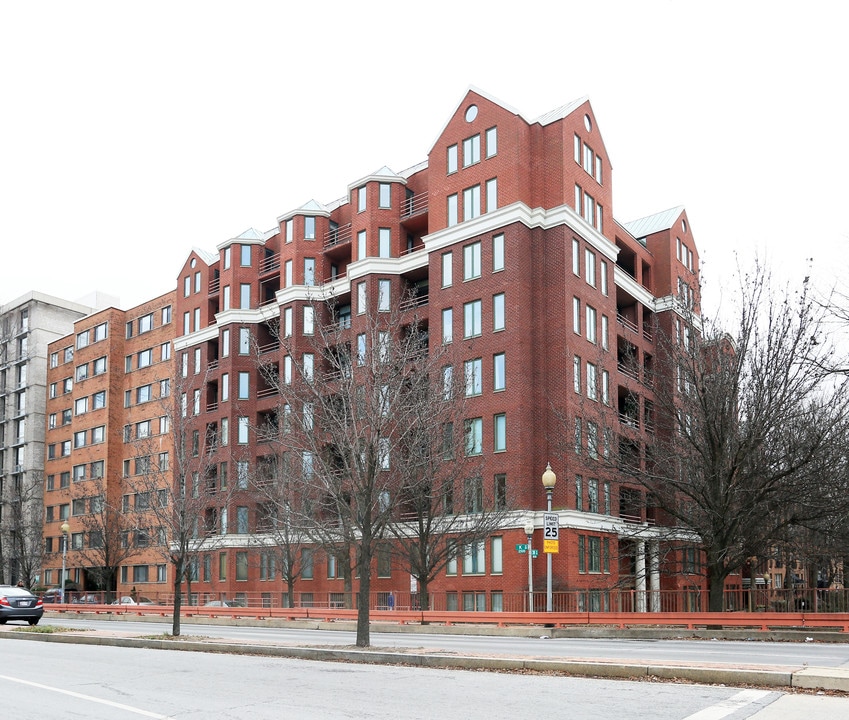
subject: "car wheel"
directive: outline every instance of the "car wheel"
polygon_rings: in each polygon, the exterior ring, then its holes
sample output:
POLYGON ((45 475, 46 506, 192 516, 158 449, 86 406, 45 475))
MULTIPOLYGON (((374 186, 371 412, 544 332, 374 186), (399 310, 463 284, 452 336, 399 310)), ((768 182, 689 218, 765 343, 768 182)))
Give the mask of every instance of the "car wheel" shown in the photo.
POLYGON ((30 626, 33 626, 38 624, 39 620, 39 618, 34 618, 36 619, 29 619, 28 621, 30 626))
POLYGON ((6 619, 4 618, 0 618, 0 625, 5 624, 6 624, 6 619))

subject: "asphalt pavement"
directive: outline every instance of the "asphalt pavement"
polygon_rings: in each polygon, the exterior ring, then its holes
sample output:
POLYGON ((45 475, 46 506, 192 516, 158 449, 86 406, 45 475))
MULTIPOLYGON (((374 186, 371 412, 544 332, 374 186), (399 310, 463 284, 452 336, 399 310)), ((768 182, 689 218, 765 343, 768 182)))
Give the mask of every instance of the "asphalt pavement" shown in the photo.
MULTIPOLYGON (((111 615, 115 628, 62 632, 29 632, 30 628, 9 624, 0 627, 0 640, 34 641, 167 649, 200 652, 233 653, 374 664, 504 671, 559 673, 578 676, 608 678, 653 679, 733 686, 791 688, 849 693, 849 667, 785 667, 704 662, 624 662, 620 660, 551 658, 474 654, 446 654, 432 651, 376 648, 295 646, 268 641, 181 637, 175 640, 122 629, 122 620, 138 622, 146 618, 158 623, 171 619, 161 616, 111 615)), ((407 633, 532 636, 547 632, 560 636, 587 636, 586 629, 542 629, 538 627, 446 626, 384 623, 372 623, 371 632, 402 632, 407 633)), ((592 637, 681 638, 681 630, 659 628, 632 630, 608 629, 593 627, 592 637)), ((763 634, 761 639, 809 640, 847 642, 840 634, 809 632, 798 637, 791 632, 777 638, 775 633, 763 634)), ((288 621, 280 626, 329 630, 355 630, 354 624, 342 622, 288 621)), ((257 624, 268 627, 270 622, 246 623, 242 620, 199 618, 181 618, 182 625, 202 624, 206 625, 257 624)), ((738 639, 735 631, 711 631, 711 636, 725 639, 738 639)), ((51 617, 66 617, 57 611, 47 610, 41 624, 49 626, 51 617)), ((73 615, 77 619, 85 619, 87 612, 73 615)), ((746 639, 757 639, 750 630, 746 639)))

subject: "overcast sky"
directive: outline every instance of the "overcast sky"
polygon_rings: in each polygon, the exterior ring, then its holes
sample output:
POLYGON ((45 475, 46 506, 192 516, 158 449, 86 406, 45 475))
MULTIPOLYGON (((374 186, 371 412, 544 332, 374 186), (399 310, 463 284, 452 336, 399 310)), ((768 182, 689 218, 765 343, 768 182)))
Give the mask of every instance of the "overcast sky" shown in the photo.
POLYGON ((614 215, 624 222, 678 205, 686 206, 701 256, 707 295, 715 303, 734 266, 734 252, 766 254, 775 270, 791 275, 805 275, 807 257, 825 284, 847 268, 844 248, 849 242, 849 110, 845 29, 849 13, 837 2, 595 2, 357 2, 97 2, 7 2, 0 14, 0 305, 33 289, 74 300, 96 289, 119 297, 125 309, 174 287, 178 270, 193 246, 209 250, 250 227, 267 231, 280 215, 312 199, 327 203, 344 195, 348 184, 386 164, 397 172, 421 161, 470 84, 533 118, 574 99, 589 96, 614 169, 614 215))

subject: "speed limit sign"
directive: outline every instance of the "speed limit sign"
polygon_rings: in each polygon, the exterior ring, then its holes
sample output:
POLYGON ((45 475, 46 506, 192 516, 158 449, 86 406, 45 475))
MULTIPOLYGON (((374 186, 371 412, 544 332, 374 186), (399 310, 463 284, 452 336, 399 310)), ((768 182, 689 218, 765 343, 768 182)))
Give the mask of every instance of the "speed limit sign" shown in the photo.
POLYGON ((544 513, 543 517, 544 521, 543 525, 544 533, 543 537, 544 541, 543 546, 544 553, 559 553, 559 515, 556 513, 544 513))

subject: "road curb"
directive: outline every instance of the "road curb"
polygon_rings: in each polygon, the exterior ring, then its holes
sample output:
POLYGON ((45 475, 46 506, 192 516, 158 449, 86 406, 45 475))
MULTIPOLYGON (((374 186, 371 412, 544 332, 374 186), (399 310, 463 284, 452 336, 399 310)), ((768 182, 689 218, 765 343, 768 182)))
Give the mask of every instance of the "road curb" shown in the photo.
POLYGON ((267 645, 107 636, 77 633, 49 634, 2 632, 0 638, 13 640, 184 651, 256 655, 328 662, 332 661, 384 665, 403 665, 432 668, 446 668, 470 670, 556 672, 577 676, 622 679, 656 678, 663 680, 684 680, 696 683, 735 686, 788 687, 849 692, 849 670, 838 668, 806 668, 795 672, 752 668, 734 668, 561 660, 450 655, 431 653, 409 653, 374 650, 267 645))

